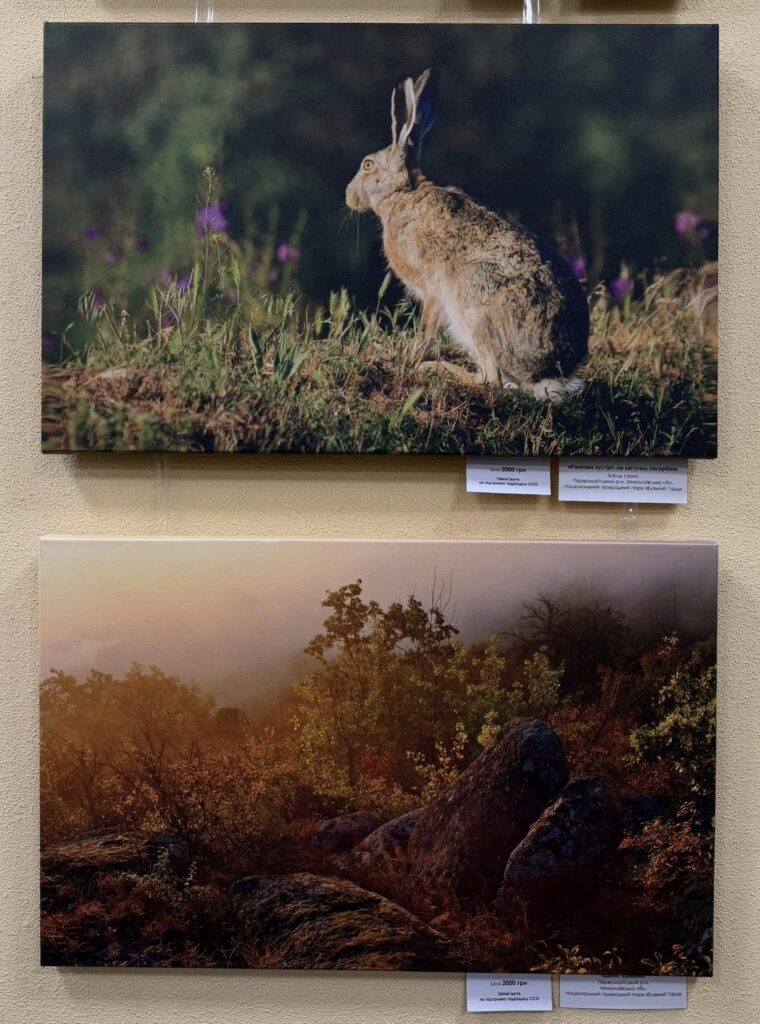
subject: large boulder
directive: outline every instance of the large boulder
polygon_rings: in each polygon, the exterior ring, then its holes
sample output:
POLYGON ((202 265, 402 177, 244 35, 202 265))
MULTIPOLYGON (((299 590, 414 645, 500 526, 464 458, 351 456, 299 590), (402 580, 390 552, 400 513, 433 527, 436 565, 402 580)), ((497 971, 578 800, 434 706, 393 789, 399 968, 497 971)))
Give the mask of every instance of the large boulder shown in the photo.
POLYGON ((504 882, 499 894, 506 897, 511 892, 528 895, 564 889, 571 886, 574 892, 592 882, 599 869, 618 847, 622 837, 622 828, 619 815, 603 784, 595 777, 586 775, 575 778, 566 786, 556 801, 544 811, 509 857, 504 874, 504 882))
POLYGON ((231 892, 243 933, 258 955, 258 962, 262 967, 299 969, 384 970, 408 970, 441 969, 447 965, 448 949, 444 937, 398 905, 349 881, 305 873, 277 877, 246 877, 233 884, 231 892))
POLYGON ((426 807, 416 820, 409 845, 410 868, 434 900, 437 894, 445 900, 451 896, 490 900, 496 894, 509 856, 535 820, 560 791, 567 780, 567 764, 560 739, 546 723, 536 719, 517 719, 505 727, 501 736, 471 764, 453 786, 426 807))
POLYGON ((379 826, 380 819, 368 812, 360 811, 318 822, 308 836, 309 846, 316 852, 326 855, 343 853, 351 849, 379 826))

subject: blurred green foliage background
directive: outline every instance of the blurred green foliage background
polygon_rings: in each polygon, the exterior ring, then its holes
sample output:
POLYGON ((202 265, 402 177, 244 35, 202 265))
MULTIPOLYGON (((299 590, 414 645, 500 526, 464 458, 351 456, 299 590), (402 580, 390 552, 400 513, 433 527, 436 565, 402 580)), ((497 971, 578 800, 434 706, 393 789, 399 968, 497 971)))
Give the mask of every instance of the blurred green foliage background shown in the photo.
POLYGON ((426 141, 422 168, 436 183, 456 185, 495 209, 516 213, 530 228, 553 239, 567 256, 585 261, 590 284, 616 276, 623 261, 633 271, 682 266, 717 254, 717 29, 713 26, 285 25, 48 24, 45 39, 44 178, 44 331, 60 331, 75 318, 77 298, 89 287, 139 310, 148 282, 188 273, 192 265, 199 177, 206 164, 218 169, 231 236, 256 239, 263 248, 290 241, 301 251, 290 270, 303 294, 317 303, 344 285, 360 304, 373 305, 385 270, 375 221, 365 215, 358 232, 342 218, 344 189, 365 153, 388 144, 390 89, 399 75, 434 65, 442 71, 439 119, 426 141), (700 234, 675 231, 674 216, 685 209, 699 215, 700 234))

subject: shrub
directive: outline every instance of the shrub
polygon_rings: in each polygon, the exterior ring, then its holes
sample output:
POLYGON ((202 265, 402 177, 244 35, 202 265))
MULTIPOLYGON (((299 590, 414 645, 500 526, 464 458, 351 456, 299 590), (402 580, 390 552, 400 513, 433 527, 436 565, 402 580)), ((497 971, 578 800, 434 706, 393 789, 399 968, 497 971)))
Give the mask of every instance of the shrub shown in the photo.
MULTIPOLYGON (((681 780, 686 789, 699 797, 711 799, 714 792, 716 719, 716 669, 714 665, 703 667, 692 658, 675 670, 660 690, 656 701, 657 721, 634 730, 631 735, 632 747, 640 761, 648 763, 666 762, 681 780)), ((676 637, 670 637, 664 643, 665 649, 676 650, 678 645, 676 637)))

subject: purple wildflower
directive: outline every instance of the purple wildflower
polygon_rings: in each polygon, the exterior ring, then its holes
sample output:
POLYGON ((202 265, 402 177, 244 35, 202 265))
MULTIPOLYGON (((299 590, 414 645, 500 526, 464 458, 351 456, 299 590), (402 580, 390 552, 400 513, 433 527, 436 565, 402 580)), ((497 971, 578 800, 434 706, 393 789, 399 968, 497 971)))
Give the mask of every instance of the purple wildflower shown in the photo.
POLYGON ((285 263, 291 260, 296 260, 300 257, 302 252, 299 247, 283 242, 278 245, 276 252, 277 258, 280 263, 285 263))
POLYGON ((177 316, 173 311, 169 310, 162 314, 160 320, 160 327, 164 329, 173 327, 177 322, 177 316))
POLYGON ((690 210, 683 210, 676 213, 674 220, 674 229, 677 236, 683 241, 687 241, 692 238, 700 227, 702 220, 701 214, 690 210))
POLYGON ((107 263, 111 266, 117 266, 121 261, 121 257, 111 252, 107 252, 104 258, 107 263))
POLYGON ((564 257, 565 261, 573 274, 577 279, 582 280, 586 278, 587 274, 587 266, 585 258, 581 255, 576 257, 564 257))
POLYGON ((89 225, 84 232, 85 239, 89 241, 99 241, 102 237, 102 229, 96 225, 89 225))
POLYGON ((619 276, 610 281, 609 286, 609 290, 615 303, 623 303, 633 290, 633 282, 624 271, 619 276))
POLYGON ((92 302, 93 308, 98 309, 103 309, 106 307, 106 303, 105 299, 102 294, 98 292, 93 292, 92 302))
POLYGON ((224 232, 228 226, 228 221, 225 215, 228 208, 227 204, 222 202, 217 202, 202 208, 196 213, 195 224, 196 234, 200 237, 204 237, 210 234, 224 232))
POLYGON ((191 273, 182 277, 177 279, 177 287, 179 291, 188 291, 192 284, 192 278, 193 276, 191 271, 191 273))

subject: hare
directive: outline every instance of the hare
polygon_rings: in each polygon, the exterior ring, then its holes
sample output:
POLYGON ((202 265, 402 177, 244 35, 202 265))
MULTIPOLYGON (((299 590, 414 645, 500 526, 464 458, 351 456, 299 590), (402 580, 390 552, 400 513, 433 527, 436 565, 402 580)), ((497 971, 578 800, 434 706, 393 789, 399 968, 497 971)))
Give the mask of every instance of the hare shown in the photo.
POLYGON ((428 68, 415 80, 406 76, 394 87, 391 99, 391 145, 366 156, 346 190, 346 206, 357 212, 372 210, 382 222, 384 252, 389 266, 422 307, 423 338, 429 346, 444 326, 453 340, 468 353, 480 372, 475 375, 449 363, 441 365, 465 379, 530 390, 538 397, 558 402, 584 385, 573 373, 588 352, 589 314, 586 294, 560 255, 541 247, 534 236, 513 219, 497 215, 455 188, 435 186, 419 170, 421 142, 434 121, 437 98, 437 73, 428 68))

